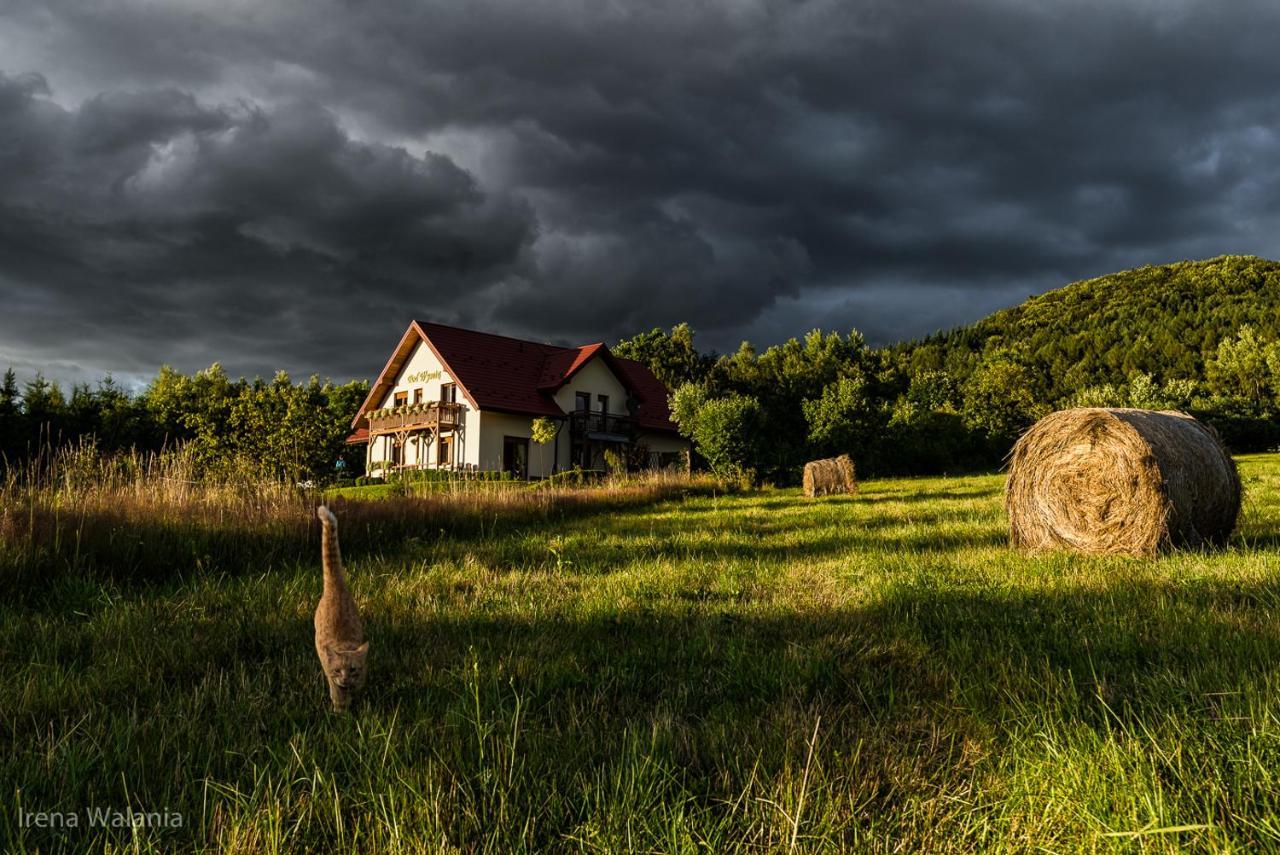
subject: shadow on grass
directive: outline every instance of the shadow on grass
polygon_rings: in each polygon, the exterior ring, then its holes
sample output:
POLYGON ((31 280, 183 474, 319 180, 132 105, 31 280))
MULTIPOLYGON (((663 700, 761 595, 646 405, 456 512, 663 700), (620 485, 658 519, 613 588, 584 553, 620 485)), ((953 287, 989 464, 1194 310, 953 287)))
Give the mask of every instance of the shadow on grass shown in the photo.
POLYGON ((1007 542, 1007 532, 999 526, 984 526, 963 532, 902 534, 878 534, 853 530, 807 537, 792 543, 782 544, 752 537, 741 539, 723 538, 712 541, 664 546, 656 550, 637 553, 633 545, 626 542, 613 543, 599 542, 575 546, 562 557, 551 554, 546 546, 525 542, 517 544, 451 544, 444 554, 459 560, 464 556, 471 556, 488 565, 515 570, 543 570, 552 563, 569 573, 596 574, 632 564, 637 561, 690 560, 709 562, 726 561, 779 563, 783 564, 834 559, 845 556, 852 560, 866 552, 933 554, 1002 546, 1007 542))
POLYGON ((912 504, 942 501, 969 501, 977 499, 1001 499, 1003 495, 1001 486, 990 488, 953 489, 904 492, 898 493, 882 493, 870 496, 857 497, 853 500, 866 504, 898 503, 905 504, 912 504))
POLYGON ((1280 552, 1280 527, 1274 527, 1269 525, 1261 526, 1250 526, 1241 526, 1231 537, 1232 544, 1249 551, 1273 551, 1280 552))
MULTIPOLYGON (((826 504, 872 505, 889 503, 900 504, 913 504, 955 500, 964 501, 979 499, 1000 499, 1003 495, 1003 485, 987 487, 961 487, 942 489, 922 490, 914 489, 915 485, 911 480, 881 482, 874 493, 862 492, 851 495, 838 495, 808 498, 797 492, 791 491, 791 495, 784 499, 773 499, 755 503, 754 507, 766 510, 794 509, 796 501, 815 506, 826 504)), ((938 479, 929 479, 933 483, 938 479)))
MULTIPOLYGON (((697 717, 726 702, 761 709, 784 699, 823 698, 839 706, 853 702, 867 713, 883 714, 902 702, 964 708, 995 725, 1013 713, 1047 703, 1046 711, 1082 717, 1101 727, 1120 718, 1158 717, 1209 706, 1211 694, 1234 692, 1280 667, 1280 632, 1271 615, 1280 604, 1280 582, 1252 585, 1201 583, 1192 586, 1134 581, 1107 588, 1035 594, 1021 589, 972 593, 942 590, 931 585, 901 587, 880 602, 856 610, 746 616, 732 611, 732 598, 701 591, 676 592, 678 601, 702 603, 704 610, 672 614, 670 603, 596 619, 529 618, 403 619, 370 624, 390 659, 384 666, 396 673, 419 673, 424 660, 446 670, 473 652, 481 662, 500 663, 516 679, 538 686, 538 693, 608 688, 612 709, 630 714, 663 698, 678 700, 685 714, 697 717)), ((423 685, 403 678, 372 703, 411 703, 423 685)))
MULTIPOLYGON (((48 595, 69 577, 131 585, 168 584, 193 576, 254 574, 319 560, 319 526, 313 501, 301 499, 294 505, 272 507, 254 517, 222 512, 219 508, 183 507, 159 513, 148 507, 146 514, 127 507, 95 507, 70 511, 41 507, 14 516, 22 525, 0 538, 0 575, 13 585, 12 603, 35 608, 49 606, 48 595)), ((486 542, 526 530, 553 528, 577 519, 604 516, 625 521, 651 512, 659 504, 704 494, 701 488, 675 488, 597 495, 588 492, 521 496, 509 503, 482 495, 459 500, 434 496, 363 502, 338 499, 330 504, 339 516, 342 548, 347 557, 382 556, 393 553, 409 554, 422 545, 439 541, 486 542)))
POLYGON ((782 564, 857 556, 867 552, 930 554, 1000 546, 1007 542, 1007 530, 1002 521, 993 521, 988 515, 939 511, 898 515, 838 518, 806 511, 793 517, 763 519, 743 512, 726 525, 722 515, 704 525, 682 510, 678 516, 614 515, 605 528, 588 519, 550 530, 527 530, 520 536, 487 539, 467 538, 442 538, 432 543, 432 559, 460 562, 471 558, 489 566, 541 572, 553 564, 564 573, 596 574, 639 561, 763 561, 782 564))
MULTIPOLYGON (((923 553, 1000 545, 1005 533, 980 514, 961 510, 863 514, 859 497, 823 499, 820 504, 758 494, 733 496, 733 508, 685 506, 679 494, 642 501, 579 501, 553 507, 451 508, 416 502, 339 502, 342 550, 348 558, 452 559, 477 558, 490 566, 542 570, 552 559, 551 545, 566 538, 576 540, 566 566, 591 574, 633 560, 638 551, 655 559, 812 561, 870 550, 923 553), (664 513, 664 503, 680 512, 664 513)), ((140 518, 126 510, 102 509, 64 517, 32 518, 39 535, 30 551, 4 553, 0 565, 15 582, 13 603, 31 608, 59 609, 58 582, 68 577, 121 583, 141 593, 154 584, 165 585, 200 576, 259 573, 318 561, 318 525, 309 504, 263 519, 205 518, 177 513, 167 518, 140 518)))

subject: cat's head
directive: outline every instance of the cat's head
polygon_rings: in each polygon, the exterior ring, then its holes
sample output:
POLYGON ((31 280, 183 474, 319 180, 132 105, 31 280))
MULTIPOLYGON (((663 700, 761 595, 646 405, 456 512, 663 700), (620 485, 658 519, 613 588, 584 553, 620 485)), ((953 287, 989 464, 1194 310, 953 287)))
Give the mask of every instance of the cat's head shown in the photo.
POLYGON ((337 688, 346 692, 353 692, 361 688, 365 679, 368 642, 364 642, 357 647, 349 648, 326 645, 324 649, 326 673, 331 683, 337 688))

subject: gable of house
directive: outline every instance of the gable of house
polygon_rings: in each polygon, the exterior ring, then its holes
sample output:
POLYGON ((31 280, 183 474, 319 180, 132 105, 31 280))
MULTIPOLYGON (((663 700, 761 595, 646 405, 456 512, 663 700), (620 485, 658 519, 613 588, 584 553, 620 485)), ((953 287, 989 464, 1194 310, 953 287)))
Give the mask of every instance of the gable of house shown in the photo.
POLYGON ((628 414, 627 403, 632 394, 598 352, 575 366, 573 373, 553 393, 553 399, 562 412, 569 413, 577 410, 577 394, 582 393, 588 396, 589 402, 588 411, 605 411, 618 415, 628 414))
MULTIPOLYGON (((391 381, 387 383, 380 399, 376 399, 370 408, 393 406, 397 395, 403 395, 409 404, 416 403, 415 394, 420 396, 423 401, 436 401, 441 399, 442 388, 447 384, 457 384, 457 379, 439 357, 425 341, 417 341, 412 344, 405 359, 400 363, 391 381)), ((465 393, 460 392, 457 398, 461 401, 465 399, 465 393)))

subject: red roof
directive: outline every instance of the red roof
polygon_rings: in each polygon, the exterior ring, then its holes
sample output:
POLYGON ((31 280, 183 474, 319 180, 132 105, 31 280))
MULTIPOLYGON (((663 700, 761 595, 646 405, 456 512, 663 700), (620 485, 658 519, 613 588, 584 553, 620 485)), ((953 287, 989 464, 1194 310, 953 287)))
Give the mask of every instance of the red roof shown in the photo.
POLYGON ((562 417, 563 413, 549 395, 540 392, 544 365, 549 358, 559 356, 567 349, 486 333, 478 332, 427 322, 415 322, 448 370, 479 410, 562 417))
POLYGON ((674 431, 667 404, 668 390, 643 363, 615 357, 602 342, 578 347, 561 347, 434 323, 414 321, 365 400, 352 426, 360 424, 365 412, 378 404, 385 396, 418 340, 428 343, 471 404, 479 410, 536 416, 562 417, 566 415, 552 397, 577 371, 597 356, 602 357, 636 402, 635 418, 638 426, 650 430, 674 431))
POLYGON ((622 383, 630 389, 638 400, 635 419, 641 426, 654 430, 677 431, 677 426, 671 421, 668 401, 669 391, 647 366, 635 360, 611 356, 613 365, 618 369, 622 383))
POLYGON ((345 443, 352 444, 367 442, 369 438, 369 431, 367 427, 360 427, 345 439, 345 443))
POLYGON ((561 353, 548 356, 543 366, 540 389, 553 391, 558 389, 582 367, 603 350, 608 350, 603 343, 596 343, 575 348, 561 348, 561 353))

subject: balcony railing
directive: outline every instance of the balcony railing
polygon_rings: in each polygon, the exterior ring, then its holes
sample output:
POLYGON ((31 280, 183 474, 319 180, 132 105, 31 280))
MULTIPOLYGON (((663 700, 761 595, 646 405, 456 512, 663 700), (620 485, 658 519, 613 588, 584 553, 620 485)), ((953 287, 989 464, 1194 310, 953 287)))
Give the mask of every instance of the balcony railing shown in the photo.
POLYGON ((460 403, 434 401, 418 404, 403 405, 371 411, 366 414, 371 435, 432 428, 438 432, 457 429, 463 424, 465 405, 460 403))
POLYGON ((569 415, 571 435, 575 438, 586 438, 603 437, 629 439, 633 429, 633 421, 629 416, 595 411, 576 411, 569 415))

